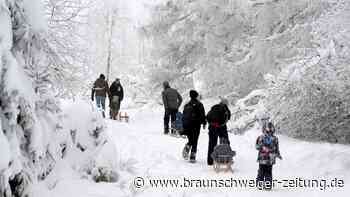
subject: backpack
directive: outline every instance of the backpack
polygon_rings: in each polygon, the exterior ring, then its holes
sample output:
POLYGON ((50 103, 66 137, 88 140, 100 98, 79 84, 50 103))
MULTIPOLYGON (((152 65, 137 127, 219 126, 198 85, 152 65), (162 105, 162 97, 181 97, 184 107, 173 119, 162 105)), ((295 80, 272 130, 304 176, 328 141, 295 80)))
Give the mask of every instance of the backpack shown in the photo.
POLYGON ((183 119, 182 117, 183 122, 183 126, 184 128, 188 126, 194 121, 198 121, 200 118, 200 116, 198 108, 198 104, 193 102, 189 102, 184 106, 183 115, 183 119))
POLYGON ((273 137, 269 135, 264 135, 261 140, 262 142, 263 148, 261 152, 261 155, 264 157, 269 157, 270 154, 272 150, 273 142, 273 137))
POLYGON ((271 147, 273 142, 273 137, 269 135, 265 135, 262 140, 262 144, 265 146, 271 147))
POLYGON ((226 123, 227 119, 226 111, 222 105, 218 104, 219 105, 214 105, 208 113, 207 118, 210 124, 211 123, 216 123, 222 125, 226 123))

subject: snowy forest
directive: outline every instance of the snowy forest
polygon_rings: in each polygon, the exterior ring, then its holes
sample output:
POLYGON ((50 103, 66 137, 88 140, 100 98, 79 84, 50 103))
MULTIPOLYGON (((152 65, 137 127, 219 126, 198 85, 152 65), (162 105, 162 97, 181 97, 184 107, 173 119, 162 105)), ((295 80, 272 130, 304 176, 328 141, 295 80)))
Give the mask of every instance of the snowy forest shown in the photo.
MULTIPOLYGON (((350 0, 95 0, 0 0, 0 197, 93 196, 204 196, 282 196, 327 196, 333 191, 342 196, 349 196, 350 166, 350 0), (196 163, 190 164, 181 158, 181 151, 188 139, 165 134, 167 110, 164 93, 170 86, 182 98, 177 108, 185 117, 186 105, 193 97, 189 90, 196 90, 198 99, 203 104, 206 114, 216 103, 226 101, 231 115, 226 121, 229 144, 237 154, 234 158, 233 173, 216 173, 207 163, 208 139, 211 127, 204 124, 197 141, 196 163), (176 179, 180 177, 195 177, 203 179, 256 179, 257 166, 256 138, 264 131, 266 119, 274 124, 283 160, 275 162, 273 176, 277 179, 292 179, 296 177, 323 180, 342 180, 345 185, 339 188, 318 186, 329 192, 315 188, 288 188, 278 186, 268 193, 250 188, 200 188, 182 189, 171 187, 154 187, 147 181, 156 178, 176 179), (123 95, 117 95, 118 105, 116 110, 112 87, 115 83, 122 87, 123 95), (97 84, 102 74, 108 90, 102 94, 97 84), (135 178, 142 178, 142 189, 135 183, 135 178), (106 101, 99 103, 102 96, 106 101)), ((171 130, 176 121, 171 117, 171 130)))

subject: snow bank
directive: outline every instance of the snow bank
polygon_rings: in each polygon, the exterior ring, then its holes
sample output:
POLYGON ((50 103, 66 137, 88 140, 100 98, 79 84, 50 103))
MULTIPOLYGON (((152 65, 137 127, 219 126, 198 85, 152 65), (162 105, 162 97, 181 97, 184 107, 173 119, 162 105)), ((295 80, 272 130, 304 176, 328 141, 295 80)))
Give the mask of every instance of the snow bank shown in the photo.
MULTIPOLYGON (((124 170, 123 167, 124 161, 119 157, 119 153, 111 138, 111 134, 106 131, 107 127, 106 120, 102 118, 100 111, 98 111, 94 104, 88 101, 80 100, 72 101, 62 100, 62 107, 64 116, 63 127, 69 130, 72 139, 67 146, 67 154, 63 159, 59 168, 55 169, 53 174, 49 185, 62 178, 67 179, 61 176, 56 176, 63 173, 59 171, 68 171, 73 169, 79 178, 96 181, 96 177, 99 181, 102 176, 108 176, 102 178, 107 178, 110 182, 118 181, 120 176, 119 173, 124 170), (68 167, 69 169, 65 170, 63 169, 68 167)), ((72 177, 68 177, 69 180, 76 179, 72 177)))
POLYGON ((62 111, 59 118, 61 122, 59 132, 57 132, 51 137, 56 142, 50 144, 50 151, 54 153, 55 159, 55 163, 53 168, 45 180, 30 186, 29 193, 34 196, 37 196, 39 191, 44 189, 45 191, 44 196, 52 196, 49 190, 54 190, 58 187, 60 187, 60 183, 67 181, 75 181, 84 179, 88 182, 94 182, 93 179, 97 171, 102 168, 114 172, 117 163, 114 159, 116 155, 116 151, 109 142, 108 136, 105 131, 106 126, 105 121, 102 117, 101 113, 95 108, 93 104, 83 100, 70 101, 68 100, 61 100, 61 107, 62 111))
POLYGON ((74 137, 73 141, 76 143, 88 148, 89 147, 93 147, 101 141, 96 141, 92 140, 95 134, 97 139, 105 127, 105 125, 101 113, 95 108, 93 103, 90 103, 86 101, 80 100, 72 101, 62 100, 62 109, 64 118, 63 121, 63 127, 67 129, 71 132, 74 137))
MULTIPOLYGON (((60 136, 55 136, 61 145, 65 146, 65 150, 62 154, 62 158, 58 158, 52 171, 44 181, 32 185, 29 189, 29 195, 34 196, 85 196, 86 192, 101 193, 101 195, 112 194, 120 194, 120 189, 114 186, 110 188, 106 185, 98 185, 94 182, 115 182, 121 185, 125 185, 127 180, 131 177, 131 173, 133 169, 134 164, 133 160, 128 157, 125 161, 119 156, 120 150, 118 150, 113 138, 111 137, 115 131, 110 129, 107 133, 106 131, 109 120, 103 119, 100 112, 96 109, 94 104, 88 101, 80 100, 73 101, 65 100, 61 100, 62 116, 62 129, 64 132, 60 136), (88 187, 95 188, 99 190, 88 190, 88 187), (108 188, 106 192, 104 188, 108 188)), ((124 147, 118 147, 121 149, 124 147)))

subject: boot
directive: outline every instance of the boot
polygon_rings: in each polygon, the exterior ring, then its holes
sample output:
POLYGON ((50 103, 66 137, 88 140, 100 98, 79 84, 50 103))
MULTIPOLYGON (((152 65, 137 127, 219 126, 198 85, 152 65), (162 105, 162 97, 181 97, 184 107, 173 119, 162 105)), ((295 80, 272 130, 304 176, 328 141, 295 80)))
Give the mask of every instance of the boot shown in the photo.
POLYGON ((186 144, 183 150, 182 154, 184 159, 186 160, 190 159, 187 157, 189 157, 190 147, 191 149, 190 145, 186 144))
POLYGON ((191 152, 190 159, 190 161, 189 159, 190 163, 195 163, 196 161, 196 152, 191 152))
POLYGON ((175 122, 171 122, 171 133, 172 135, 176 135, 176 133, 175 122))
POLYGON ((170 128, 166 127, 164 129, 164 133, 166 136, 169 132, 169 129, 170 128))

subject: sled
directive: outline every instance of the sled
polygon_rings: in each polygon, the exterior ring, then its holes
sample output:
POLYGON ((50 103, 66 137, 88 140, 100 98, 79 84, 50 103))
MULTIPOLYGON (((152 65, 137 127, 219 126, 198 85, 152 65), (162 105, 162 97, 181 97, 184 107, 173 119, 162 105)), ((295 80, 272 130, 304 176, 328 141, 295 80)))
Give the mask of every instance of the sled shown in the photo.
POLYGON ((232 157, 228 155, 219 155, 214 161, 213 167, 215 172, 218 173, 222 171, 225 172, 233 172, 232 166, 234 162, 233 161, 232 157))
POLYGON ((171 135, 175 137, 182 137, 184 138, 182 134, 183 134, 183 121, 182 123, 183 114, 181 112, 177 112, 176 114, 176 118, 175 122, 172 123, 171 128, 171 135))
POLYGON ((171 136, 179 138, 187 138, 186 135, 181 135, 183 134, 180 134, 184 132, 181 130, 177 130, 179 129, 172 128, 170 132, 170 136, 171 136))
POLYGON ((129 114, 128 116, 127 112, 122 113, 124 112, 119 112, 118 117, 117 115, 117 120, 121 122, 125 121, 127 124, 129 121, 129 114))
POLYGON ((177 112, 176 116, 176 120, 171 125, 170 135, 174 137, 181 138, 186 138, 185 134, 184 136, 183 133, 184 132, 182 118, 183 116, 181 112, 177 112))

